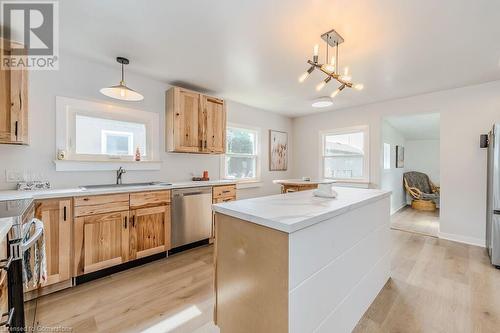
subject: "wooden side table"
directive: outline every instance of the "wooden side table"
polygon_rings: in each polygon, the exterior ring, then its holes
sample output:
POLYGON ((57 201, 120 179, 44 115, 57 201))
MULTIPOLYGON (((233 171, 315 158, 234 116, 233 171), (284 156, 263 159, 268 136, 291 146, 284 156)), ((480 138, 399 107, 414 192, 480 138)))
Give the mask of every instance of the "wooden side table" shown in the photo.
POLYGON ((312 190, 317 188, 319 184, 333 183, 333 180, 314 180, 308 181, 297 179, 292 179, 290 180, 274 180, 273 183, 281 185, 281 193, 287 193, 301 191, 312 190))

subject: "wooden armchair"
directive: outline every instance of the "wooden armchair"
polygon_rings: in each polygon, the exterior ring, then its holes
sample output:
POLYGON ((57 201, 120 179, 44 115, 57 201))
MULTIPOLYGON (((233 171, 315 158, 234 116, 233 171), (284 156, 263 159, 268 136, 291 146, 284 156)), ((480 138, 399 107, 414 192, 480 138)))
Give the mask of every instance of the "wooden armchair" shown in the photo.
POLYGON ((412 207, 418 210, 422 210, 433 211, 436 209, 436 204, 439 200, 440 192, 440 188, 431 182, 429 178, 426 174, 420 172, 413 171, 404 173, 403 178, 404 187, 406 191, 412 198, 412 207))

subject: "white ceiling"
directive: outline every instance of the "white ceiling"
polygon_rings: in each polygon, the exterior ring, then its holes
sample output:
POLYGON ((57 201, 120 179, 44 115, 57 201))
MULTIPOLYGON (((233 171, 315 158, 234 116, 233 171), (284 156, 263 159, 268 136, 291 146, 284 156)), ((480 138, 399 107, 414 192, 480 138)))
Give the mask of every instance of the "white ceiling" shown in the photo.
MULTIPOLYGON (((500 18, 500 1, 486 0, 383 0, 363 1, 341 0, 258 0, 246 1, 224 0, 211 1, 189 0, 150 0, 146 1, 124 0, 72 0, 60 2, 60 46, 64 50, 116 66, 115 56, 126 56, 132 61, 127 70, 145 74, 168 83, 198 88, 249 105, 293 116, 353 106, 500 79, 500 18), (316 72, 303 84, 298 83, 297 77, 307 69, 306 60, 311 54, 313 45, 320 42, 320 34, 334 27, 346 40, 341 46, 340 62, 351 69, 354 80, 365 84, 364 91, 345 90, 337 96, 332 107, 319 110, 311 108, 311 100, 322 95, 328 95, 337 87, 331 82, 321 95, 313 87, 323 78, 316 72)), ((133 88, 134 82, 127 82, 133 88)))
POLYGON ((429 114, 422 114, 405 116, 389 117, 384 119, 395 129, 403 135, 406 140, 419 140, 440 139, 440 113, 431 113, 429 114))

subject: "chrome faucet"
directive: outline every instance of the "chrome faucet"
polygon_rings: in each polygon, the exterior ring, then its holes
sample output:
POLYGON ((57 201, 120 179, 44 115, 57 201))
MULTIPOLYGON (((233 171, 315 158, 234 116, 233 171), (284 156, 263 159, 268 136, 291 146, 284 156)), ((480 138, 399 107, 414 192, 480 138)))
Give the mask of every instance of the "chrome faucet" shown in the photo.
POLYGON ((121 167, 116 171, 116 183, 117 185, 122 184, 122 175, 127 172, 126 171, 126 170, 122 168, 124 167, 119 166, 121 167))

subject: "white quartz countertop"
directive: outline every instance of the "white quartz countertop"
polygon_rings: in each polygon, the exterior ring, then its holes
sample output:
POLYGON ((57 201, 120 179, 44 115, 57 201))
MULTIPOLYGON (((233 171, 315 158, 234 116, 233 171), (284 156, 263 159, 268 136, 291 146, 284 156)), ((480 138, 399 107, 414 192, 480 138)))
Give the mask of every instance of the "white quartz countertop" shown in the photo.
POLYGON ((391 192, 384 190, 334 187, 338 194, 337 198, 323 198, 313 196, 313 191, 306 191, 261 197, 218 204, 213 205, 213 209, 217 212, 281 231, 291 233, 338 215, 383 198, 390 196, 391 192))
POLYGON ((24 199, 42 199, 66 197, 109 194, 133 192, 150 191, 183 188, 209 186, 226 185, 235 184, 235 181, 217 180, 211 181, 197 181, 179 182, 168 185, 160 185, 132 186, 125 186, 113 188, 112 187, 93 189, 72 188, 40 190, 36 191, 19 191, 15 190, 5 191, 0 191, 0 201, 24 199))

